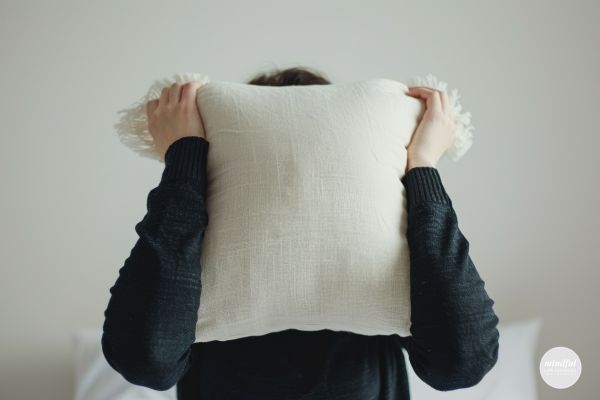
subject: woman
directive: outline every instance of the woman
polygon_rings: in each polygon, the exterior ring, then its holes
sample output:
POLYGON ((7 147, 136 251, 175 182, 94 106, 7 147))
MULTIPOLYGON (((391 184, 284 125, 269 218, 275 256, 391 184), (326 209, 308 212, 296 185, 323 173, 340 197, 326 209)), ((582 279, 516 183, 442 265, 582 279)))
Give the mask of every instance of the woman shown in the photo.
MULTIPOLYGON (((468 253, 469 243, 459 230, 456 214, 435 166, 454 138, 455 130, 446 93, 422 87, 411 87, 408 94, 426 101, 426 110, 408 146, 408 165, 402 181, 406 189, 408 218, 407 233, 411 263, 411 336, 369 336, 329 330, 312 331, 288 330, 233 340, 194 343, 201 288, 201 246, 208 220, 205 204, 207 155, 209 146, 195 99, 200 83, 174 84, 162 91, 160 98, 147 104, 150 131, 166 164, 160 182, 148 195, 146 216, 135 227, 139 238, 121 269, 106 310, 102 343, 103 352, 110 365, 130 382, 163 391, 176 385, 179 400, 268 399, 410 399, 403 348, 407 351, 412 366, 421 379, 439 391, 475 386, 496 363, 498 351, 498 320, 480 277, 468 253)), ((292 68, 256 76, 249 84, 279 86, 330 83, 326 78, 307 68, 292 68)))

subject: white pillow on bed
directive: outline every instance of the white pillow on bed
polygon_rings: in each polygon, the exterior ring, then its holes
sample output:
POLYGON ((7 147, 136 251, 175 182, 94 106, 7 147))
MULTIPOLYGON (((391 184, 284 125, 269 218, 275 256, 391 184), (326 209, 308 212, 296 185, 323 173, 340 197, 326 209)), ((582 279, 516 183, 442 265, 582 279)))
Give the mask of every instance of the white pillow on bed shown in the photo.
MULTIPOLYGON (((401 181, 406 165, 406 150, 424 107, 423 102, 407 95, 407 85, 390 79, 380 78, 340 84, 274 87, 228 82, 210 82, 207 77, 195 74, 184 74, 155 84, 138 104, 126 111, 117 128, 123 142, 142 155, 159 159, 147 130, 145 103, 159 96, 161 88, 175 81, 201 80, 205 83, 198 91, 197 100, 209 142, 207 203, 209 222, 204 238, 202 260, 202 288, 195 341, 228 340, 289 329, 349 331, 365 335, 392 334, 409 335, 410 317, 409 254, 406 236, 406 193, 401 181)), ((461 157, 471 145, 469 113, 461 114, 457 92, 452 91, 450 98, 459 129, 457 140, 446 155, 455 160, 461 157)), ((446 89, 444 84, 429 76, 422 84, 446 89)))

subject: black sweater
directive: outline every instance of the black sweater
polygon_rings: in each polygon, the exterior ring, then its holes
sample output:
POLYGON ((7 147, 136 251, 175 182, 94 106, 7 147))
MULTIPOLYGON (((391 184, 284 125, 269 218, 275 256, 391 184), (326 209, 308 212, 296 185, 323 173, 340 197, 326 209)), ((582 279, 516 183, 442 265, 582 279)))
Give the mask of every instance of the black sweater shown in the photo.
POLYGON ((499 334, 493 304, 469 255, 469 243, 459 229, 456 215, 436 167, 418 167, 410 169, 401 180, 406 189, 408 218, 407 237, 410 251, 411 315, 411 336, 388 335, 369 336, 333 330, 303 331, 293 329, 232 340, 193 343, 202 286, 200 259, 204 234, 209 220, 205 204, 207 189, 206 165, 209 142, 200 137, 185 137, 174 142, 167 151, 161 181, 148 195, 146 216, 134 227, 139 237, 112 288, 103 326, 102 349, 108 363, 129 382, 158 390, 165 390, 176 385, 179 400, 242 399, 330 399, 385 400, 410 399, 403 348, 407 350, 411 365, 422 380, 437 390, 451 390, 474 386, 497 362, 499 334))

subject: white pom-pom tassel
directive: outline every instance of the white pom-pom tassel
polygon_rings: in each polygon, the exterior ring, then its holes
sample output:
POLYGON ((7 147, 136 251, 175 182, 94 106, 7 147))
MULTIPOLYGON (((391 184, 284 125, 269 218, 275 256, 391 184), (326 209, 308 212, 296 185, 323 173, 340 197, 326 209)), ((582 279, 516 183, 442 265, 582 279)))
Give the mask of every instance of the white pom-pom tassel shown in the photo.
MULTIPOLYGON (((460 96, 456 88, 447 93, 451 105, 452 113, 457 126, 456 137, 453 145, 448 148, 444 154, 453 161, 459 160, 470 148, 473 142, 473 136, 472 132, 474 128, 471 124, 471 116, 470 112, 462 112, 462 106, 459 101, 460 96)), ((447 83, 439 80, 430 73, 424 78, 417 76, 411 80, 411 86, 424 86, 442 91, 446 91, 447 87, 447 83)))
POLYGON ((117 132, 119 138, 122 143, 140 155, 140 156, 164 162, 156 150, 154 145, 154 141, 148 129, 148 122, 146 108, 147 102, 159 98, 163 88, 171 85, 176 82, 181 83, 192 81, 199 81, 203 84, 210 82, 209 76, 189 72, 175 73, 172 78, 165 78, 160 80, 156 80, 143 97, 131 107, 119 110, 118 113, 123 114, 114 126, 117 132))

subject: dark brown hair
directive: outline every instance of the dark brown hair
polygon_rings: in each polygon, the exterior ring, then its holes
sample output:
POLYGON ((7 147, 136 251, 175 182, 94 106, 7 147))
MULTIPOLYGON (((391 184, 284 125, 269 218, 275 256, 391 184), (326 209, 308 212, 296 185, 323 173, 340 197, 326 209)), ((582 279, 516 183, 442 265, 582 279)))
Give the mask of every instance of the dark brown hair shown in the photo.
POLYGON ((290 86, 297 85, 330 84, 331 82, 321 73, 311 68, 299 66, 285 69, 275 69, 266 73, 259 73, 246 83, 248 84, 268 86, 290 86))

